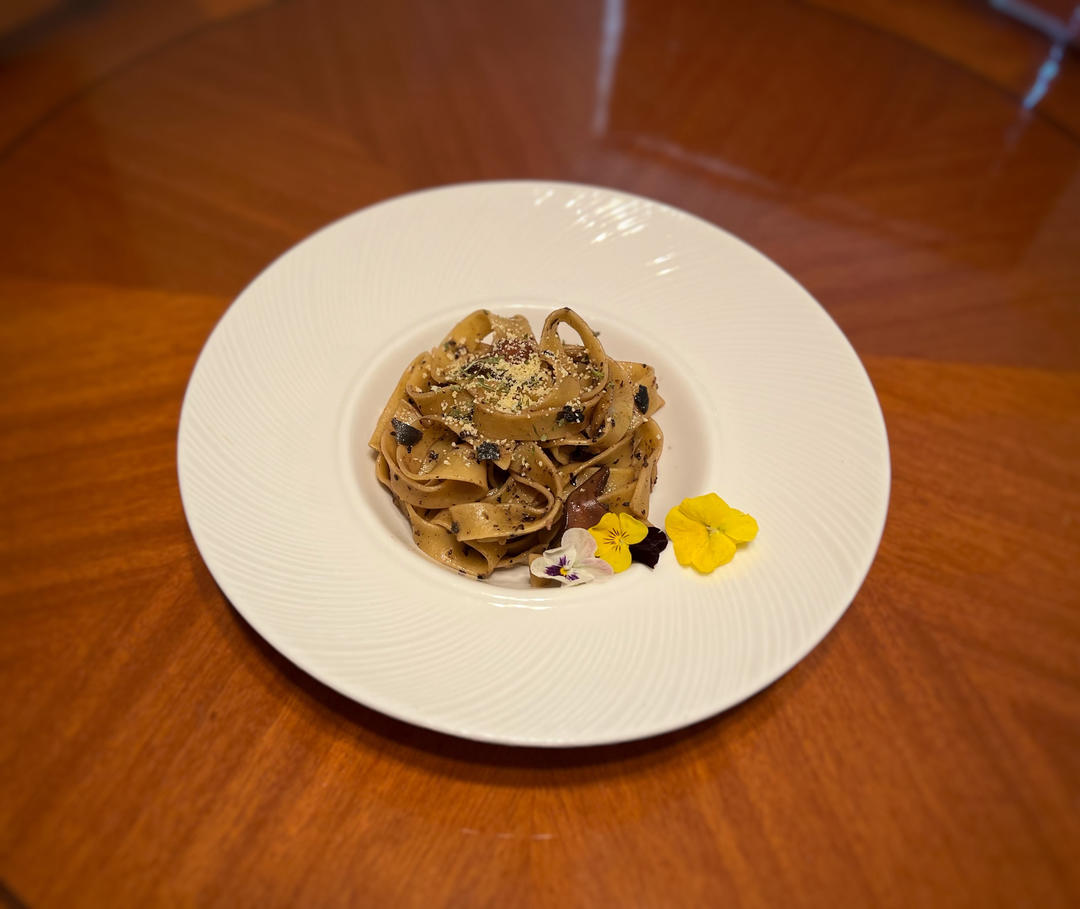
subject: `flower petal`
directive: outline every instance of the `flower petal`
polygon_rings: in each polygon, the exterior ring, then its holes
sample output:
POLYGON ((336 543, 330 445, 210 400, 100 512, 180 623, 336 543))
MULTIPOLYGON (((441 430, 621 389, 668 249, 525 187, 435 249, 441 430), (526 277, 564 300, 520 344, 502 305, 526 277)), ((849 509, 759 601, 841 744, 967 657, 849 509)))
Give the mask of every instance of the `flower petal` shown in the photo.
POLYGON ((577 563, 594 556, 596 551, 596 541, 586 528, 574 527, 566 530, 563 534, 561 542, 563 547, 573 549, 576 557, 572 560, 577 563))
POLYGON ((547 550, 540 556, 545 565, 553 565, 568 564, 573 562, 575 553, 564 546, 547 550), (563 562, 564 558, 567 561, 563 562))
POLYGON ((596 579, 605 580, 613 574, 612 566, 605 561, 594 556, 597 544, 589 532, 581 528, 572 528, 563 534, 563 545, 555 549, 548 550, 532 560, 529 567, 531 574, 548 581, 554 581, 565 586, 574 586, 596 579))
POLYGON ((608 563, 616 573, 623 571, 630 565, 631 559, 628 547, 623 540, 620 520, 618 516, 612 513, 606 513, 598 524, 590 528, 588 532, 596 542, 596 555, 608 563))
POLYGON ((657 527, 650 526, 646 537, 640 542, 629 547, 631 555, 633 561, 642 563, 653 569, 658 562, 660 554, 668 545, 668 538, 664 531, 657 527))
POLYGON ((648 532, 648 526, 639 520, 628 514, 620 513, 618 519, 621 533, 626 543, 630 545, 638 543, 644 539, 648 532))
POLYGON ((598 531, 619 532, 621 528, 619 518, 615 513, 607 512, 597 524, 590 528, 590 532, 598 531))
POLYGON ((588 531, 596 542, 596 556, 608 563, 616 573, 626 570, 631 562, 631 556, 628 547, 623 539, 618 518, 614 514, 608 513, 600 523, 588 531))
POLYGON ((546 552, 533 560, 530 564, 530 571, 534 576, 548 580, 557 579, 555 574, 562 574, 558 570, 557 561, 550 559, 546 552), (556 573, 549 575, 548 570, 552 568, 556 569, 556 573))
POLYGON ((700 551, 707 546, 708 533, 704 525, 691 519, 681 511, 678 506, 670 510, 665 520, 665 529, 674 549, 677 561, 684 566, 689 566, 700 551))
POLYGON ((713 492, 705 495, 684 499, 678 508, 691 519, 715 528, 721 528, 732 510, 723 499, 713 492))
POLYGON ((629 568, 632 560, 628 547, 624 545, 620 546, 616 545, 600 545, 598 549, 597 555, 609 564, 615 573, 619 573, 629 568))
POLYGON ((579 571, 590 573, 595 580, 606 580, 614 575, 614 571, 611 565, 602 559, 598 558, 588 558, 580 562, 577 567, 579 571))
POLYGON ((692 561, 693 567, 698 571, 706 574, 711 572, 719 566, 731 561, 736 551, 736 546, 733 540, 723 533, 716 531, 708 533, 707 545, 698 552, 692 561))
POLYGON ((735 509, 730 509, 730 513, 720 529, 728 536, 737 543, 744 543, 754 539, 758 532, 758 526, 756 520, 750 515, 735 509))

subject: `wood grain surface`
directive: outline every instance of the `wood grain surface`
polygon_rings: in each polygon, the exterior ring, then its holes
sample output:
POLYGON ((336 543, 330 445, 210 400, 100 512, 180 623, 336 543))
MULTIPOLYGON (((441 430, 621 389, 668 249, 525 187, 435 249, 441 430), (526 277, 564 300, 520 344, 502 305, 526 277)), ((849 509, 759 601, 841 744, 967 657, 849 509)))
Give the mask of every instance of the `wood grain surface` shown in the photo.
POLYGON ((881 4, 641 0, 150 2, 53 3, 0 39, 0 788, 0 900, 14 906, 1071 906, 1080 901, 1080 138, 1076 50, 1065 50, 1040 102, 1024 105, 1049 43, 979 3, 915 4, 899 25, 881 4), (201 345, 232 298, 275 256, 328 220, 404 191, 453 181, 511 177, 557 178, 615 186, 684 207, 738 234, 781 264, 823 303, 861 354, 884 406, 894 470, 891 511, 878 557, 855 603, 827 639, 784 678, 740 707, 684 731, 621 746, 553 752, 480 745, 412 728, 342 698, 295 669, 256 636, 217 590, 187 530, 175 480, 175 436, 182 394, 201 345), (976 17, 981 33, 958 28, 961 16, 976 17))

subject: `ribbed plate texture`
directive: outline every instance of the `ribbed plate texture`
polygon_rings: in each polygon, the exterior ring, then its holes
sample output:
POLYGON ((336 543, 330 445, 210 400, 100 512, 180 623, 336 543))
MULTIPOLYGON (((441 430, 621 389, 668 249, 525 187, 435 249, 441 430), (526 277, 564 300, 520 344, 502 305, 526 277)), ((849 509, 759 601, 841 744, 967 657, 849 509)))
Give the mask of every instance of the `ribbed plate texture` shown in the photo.
POLYGON ((872 561, 883 528, 889 492, 888 446, 878 400, 852 347, 817 302, 780 268, 735 237, 684 212, 618 191, 561 183, 503 182, 452 186, 404 196, 358 212, 318 232, 273 263, 236 299, 210 337, 191 377, 179 426, 178 459, 181 493, 194 538, 211 572, 235 608, 275 648, 312 675, 351 698, 407 721, 461 736, 513 744, 561 746, 618 742, 678 728, 734 705, 784 673, 821 640, 851 602, 872 561), (426 560, 412 544, 406 522, 376 482, 365 439, 407 361, 474 308, 524 312, 538 327, 547 310, 571 305, 597 330, 611 355, 653 363, 668 404, 657 416, 667 438, 651 511, 656 524, 684 497, 714 491, 758 519, 761 534, 729 564, 706 577, 678 566, 669 548, 654 572, 638 564, 606 583, 547 592, 459 578, 426 560))

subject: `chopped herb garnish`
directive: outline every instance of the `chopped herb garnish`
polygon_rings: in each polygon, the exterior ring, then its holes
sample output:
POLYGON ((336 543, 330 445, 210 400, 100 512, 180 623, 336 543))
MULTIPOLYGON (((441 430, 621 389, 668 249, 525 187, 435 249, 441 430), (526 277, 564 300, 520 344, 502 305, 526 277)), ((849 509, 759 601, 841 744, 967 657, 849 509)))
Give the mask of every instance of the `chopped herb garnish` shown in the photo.
POLYGON ((474 360, 462 367, 462 373, 476 373, 485 374, 489 366, 499 363, 500 357, 489 355, 474 360))

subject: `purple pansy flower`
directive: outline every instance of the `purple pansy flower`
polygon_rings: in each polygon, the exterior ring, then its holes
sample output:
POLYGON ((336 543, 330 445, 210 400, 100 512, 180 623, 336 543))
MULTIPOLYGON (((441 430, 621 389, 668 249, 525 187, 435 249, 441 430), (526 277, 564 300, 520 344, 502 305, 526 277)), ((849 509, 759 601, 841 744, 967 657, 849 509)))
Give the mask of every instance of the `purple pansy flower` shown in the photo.
POLYGON ((532 562, 530 568, 532 574, 538 577, 556 581, 567 586, 573 586, 593 580, 605 580, 613 575, 613 570, 607 562, 595 556, 596 550, 596 541, 588 531, 583 528, 570 528, 563 533, 560 547, 546 551, 532 562))

